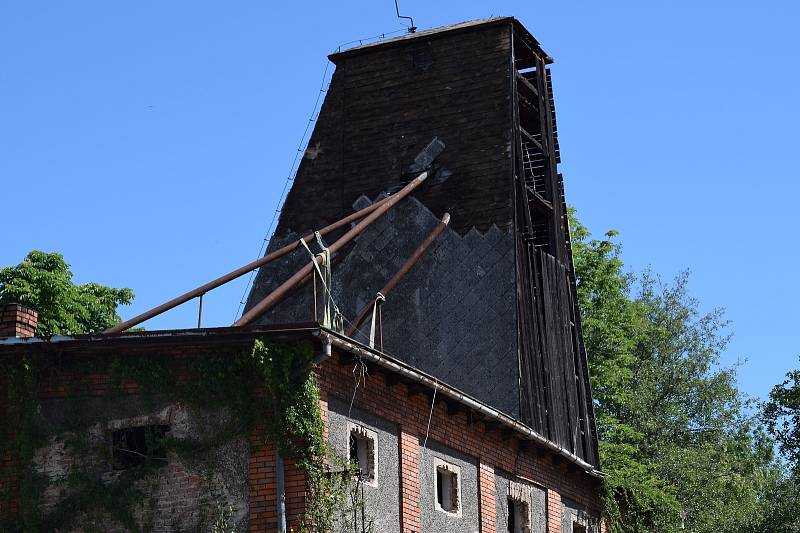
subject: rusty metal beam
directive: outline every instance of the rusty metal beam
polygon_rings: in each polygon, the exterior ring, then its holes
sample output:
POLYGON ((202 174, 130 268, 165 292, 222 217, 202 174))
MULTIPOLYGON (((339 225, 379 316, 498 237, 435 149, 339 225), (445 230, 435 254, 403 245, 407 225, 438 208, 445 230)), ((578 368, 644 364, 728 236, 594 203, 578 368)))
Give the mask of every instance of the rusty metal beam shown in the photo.
MULTIPOLYGON (((104 331, 102 333, 118 333, 128 329, 188 301, 273 261, 288 254, 300 245, 298 240, 244 266, 169 301, 104 331)), ((324 235, 343 227, 352 222, 368 215, 379 208, 391 199, 393 195, 373 203, 369 206, 331 224, 319 230, 320 235, 324 235)), ((312 233, 303 237, 304 242, 309 242, 315 237, 312 233)))
MULTIPOLYGON (((427 237, 379 292, 386 297, 406 274, 407 274, 429 247, 439 236, 449 224, 450 218, 449 213, 445 213, 440 222, 432 232, 427 237)), ((374 302, 363 307, 346 332, 350 338, 357 331, 368 315, 375 304, 374 302)))
MULTIPOLYGON (((336 252, 358 235, 373 222, 424 182, 428 176, 428 172, 422 172, 402 189, 390 197, 376 209, 363 219, 329 247, 331 255, 336 252)), ((276 289, 268 295, 235 322, 232 326, 242 326, 250 323, 262 315, 276 304, 298 283, 315 269, 313 263, 308 263, 276 289)), ((320 263, 322 259, 321 255, 314 258, 314 262, 320 263)))

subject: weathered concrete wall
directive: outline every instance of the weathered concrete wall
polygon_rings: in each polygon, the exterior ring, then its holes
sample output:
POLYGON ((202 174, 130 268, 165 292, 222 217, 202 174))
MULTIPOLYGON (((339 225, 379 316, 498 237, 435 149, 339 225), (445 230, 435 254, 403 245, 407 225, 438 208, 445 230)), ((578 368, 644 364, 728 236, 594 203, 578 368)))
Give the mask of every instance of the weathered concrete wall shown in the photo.
POLYGON ((519 479, 503 471, 495 471, 496 500, 497 510, 496 529, 499 533, 508 531, 508 505, 509 487, 513 482, 523 486, 526 496, 525 501, 529 506, 530 516, 530 533, 546 533, 547 524, 546 509, 546 491, 542 488, 519 479))
MULTIPOLYGON (((223 509, 233 511, 227 523, 243 532, 247 526, 248 500, 248 470, 249 448, 245 437, 232 438, 204 449, 200 449, 228 419, 225 412, 200 411, 175 403, 146 404, 137 396, 122 399, 92 398, 52 399, 42 401, 40 415, 37 420, 41 430, 50 435, 45 444, 34 451, 33 471, 41 477, 43 483, 39 497, 39 512, 46 518, 71 496, 70 477, 79 474, 91 480, 100 491, 105 486, 110 492, 123 476, 134 476, 133 488, 142 493, 130 510, 138 525, 149 531, 207 531, 223 509), (178 443, 197 445, 199 450, 182 454, 169 446, 163 466, 156 460, 151 470, 133 471, 144 467, 136 466, 125 470, 113 465, 112 435, 115 430, 152 425, 170 426, 166 436, 178 443)), ((89 524, 101 524, 104 531, 121 531, 126 529, 109 514, 97 517, 77 516, 72 531, 85 531, 89 524)))
MULTIPOLYGON (((372 523, 373 531, 384 533, 400 533, 399 503, 398 438, 397 426, 383 419, 365 412, 358 408, 349 409, 349 405, 335 400, 329 403, 328 422, 329 439, 332 451, 344 458, 348 457, 349 439, 348 422, 353 422, 375 432, 377 436, 375 451, 377 462, 376 486, 363 483, 359 484, 363 494, 359 490, 358 498, 363 498, 367 525, 372 523)), ((340 531, 345 531, 344 526, 340 526, 340 531)))
POLYGON ((475 533, 479 532, 478 475, 477 460, 429 439, 425 447, 421 447, 424 441, 420 440, 420 514, 421 530, 427 533, 475 533), (444 512, 436 508, 436 458, 460 467, 460 490, 461 498, 460 511, 457 515, 444 512))

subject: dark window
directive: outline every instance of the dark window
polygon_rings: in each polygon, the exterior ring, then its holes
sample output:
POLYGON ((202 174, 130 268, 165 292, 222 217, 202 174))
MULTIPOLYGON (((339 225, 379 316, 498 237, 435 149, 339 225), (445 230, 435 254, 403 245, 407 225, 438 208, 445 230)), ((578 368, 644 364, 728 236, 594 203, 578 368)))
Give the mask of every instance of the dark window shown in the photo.
POLYGON ((458 473, 450 470, 445 467, 439 467, 436 471, 436 486, 438 507, 442 510, 449 513, 455 513, 459 512, 459 484, 458 473))
POLYGON ((158 466, 166 464, 165 436, 169 429, 168 425, 149 425, 121 429, 113 432, 112 438, 113 454, 113 469, 118 470, 123 470, 146 464, 151 464, 158 466))
POLYGON ((587 530, 586 526, 581 524, 577 522, 573 522, 573 527, 572 529, 573 533, 587 533, 587 530))
POLYGON ((375 437, 375 434, 362 428, 353 428, 350 433, 349 442, 349 458, 351 462, 355 462, 358 466, 360 478, 364 482, 372 484, 376 483, 375 437))
POLYGON ((530 533, 530 512, 528 503, 514 498, 508 497, 508 525, 507 529, 509 533, 530 533))
POLYGON ((437 501, 439 507, 444 508, 443 503, 443 482, 442 475, 443 475, 441 471, 437 469, 436 474, 436 481, 437 501))

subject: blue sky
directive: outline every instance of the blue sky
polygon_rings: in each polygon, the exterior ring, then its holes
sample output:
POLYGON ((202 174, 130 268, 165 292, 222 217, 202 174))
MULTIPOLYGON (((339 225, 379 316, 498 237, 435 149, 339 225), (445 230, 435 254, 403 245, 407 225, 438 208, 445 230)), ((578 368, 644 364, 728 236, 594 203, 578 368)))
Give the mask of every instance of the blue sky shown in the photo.
MULTIPOLYGON (((76 279, 134 288, 136 304, 122 311, 127 318, 255 258, 319 91, 327 54, 342 43, 400 29, 391 0, 278 4, 264 1, 174 1, 3 2, 0 6, 0 192, 3 202, 0 265, 17 264, 30 249, 60 251, 72 265, 76 279)), ((800 290, 793 276, 798 270, 798 185, 800 9, 798 2, 544 2, 516 1, 473 2, 401 0, 401 9, 423 28, 493 15, 517 15, 556 60, 553 70, 567 197, 596 235, 610 228, 620 231, 626 264, 637 272, 648 265, 668 279, 687 267, 693 271, 691 289, 704 308, 725 307, 735 334, 724 362, 748 359, 740 371, 740 385, 749 394, 762 397, 789 369, 798 367, 797 312, 800 290)), ((245 279, 206 295, 204 325, 228 325, 234 320, 245 279)), ((151 329, 194 326, 196 304, 188 304, 146 324, 151 329)))

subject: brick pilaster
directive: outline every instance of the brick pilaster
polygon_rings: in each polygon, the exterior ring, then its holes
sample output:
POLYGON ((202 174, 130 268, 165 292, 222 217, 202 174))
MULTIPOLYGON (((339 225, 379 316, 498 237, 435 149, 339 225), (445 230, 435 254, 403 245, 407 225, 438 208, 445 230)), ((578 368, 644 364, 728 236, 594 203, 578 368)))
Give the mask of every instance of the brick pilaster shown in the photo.
POLYGON ((561 531, 562 508, 561 499, 561 495, 557 492, 551 489, 547 489, 547 533, 560 533, 561 531))
POLYGON ((250 438, 249 481, 249 531, 256 532, 277 531, 275 470, 275 450, 272 444, 265 442, 263 431, 257 431, 250 438))
POLYGON ((496 533, 496 501, 495 478, 495 472, 492 466, 481 461, 479 468, 479 477, 478 481, 479 485, 480 501, 481 533, 496 533))
POLYGON ((420 533, 420 449, 419 438, 415 435, 409 433, 401 428, 399 445, 400 449, 400 481, 401 505, 400 509, 401 531, 405 533, 420 533))

